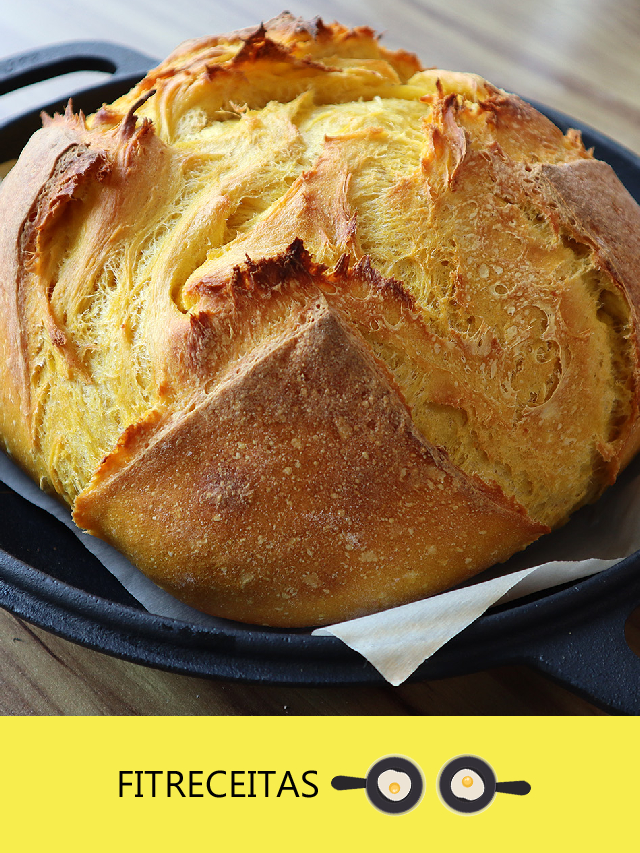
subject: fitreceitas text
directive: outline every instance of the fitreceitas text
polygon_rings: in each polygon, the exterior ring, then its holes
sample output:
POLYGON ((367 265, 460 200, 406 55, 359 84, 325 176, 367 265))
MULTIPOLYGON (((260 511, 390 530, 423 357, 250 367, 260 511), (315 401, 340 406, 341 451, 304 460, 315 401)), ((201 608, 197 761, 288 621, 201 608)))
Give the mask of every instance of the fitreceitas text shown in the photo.
POLYGON ((211 797, 215 798, 236 797, 296 797, 311 798, 316 796, 319 790, 312 777, 317 777, 317 770, 307 770, 297 776, 292 771, 260 770, 215 770, 211 772, 192 770, 184 772, 177 770, 120 770, 119 775, 119 797, 211 797))

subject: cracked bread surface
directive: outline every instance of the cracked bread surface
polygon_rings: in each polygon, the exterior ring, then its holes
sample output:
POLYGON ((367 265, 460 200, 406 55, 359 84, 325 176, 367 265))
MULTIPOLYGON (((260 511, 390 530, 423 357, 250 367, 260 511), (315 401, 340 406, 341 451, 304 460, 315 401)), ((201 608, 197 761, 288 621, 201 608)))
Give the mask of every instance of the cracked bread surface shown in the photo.
POLYGON ((598 496, 637 451, 640 212, 608 166, 594 159, 573 130, 565 135, 531 106, 474 75, 422 68, 413 55, 383 49, 372 31, 282 16, 256 29, 187 42, 123 97, 88 118, 71 112, 45 120, 0 188, 4 222, 0 235, 2 387, 0 430, 7 451, 43 485, 69 503, 80 526, 116 545, 161 586, 208 613, 260 624, 305 626, 372 612, 443 590, 506 558, 598 496))

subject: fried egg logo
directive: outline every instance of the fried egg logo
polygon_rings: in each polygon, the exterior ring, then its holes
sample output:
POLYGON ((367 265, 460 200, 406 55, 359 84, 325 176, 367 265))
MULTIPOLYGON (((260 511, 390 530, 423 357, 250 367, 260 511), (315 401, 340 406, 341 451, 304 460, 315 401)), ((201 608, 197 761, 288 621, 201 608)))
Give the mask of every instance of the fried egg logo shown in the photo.
POLYGON ((459 814, 476 814, 485 810, 492 802, 496 793, 508 793, 523 796, 531 790, 530 783, 523 781, 497 782, 496 774, 488 763, 476 756, 464 755, 452 759, 441 768, 437 782, 438 795, 446 807, 459 814))
MULTIPOLYGON (((425 789, 425 780, 421 768, 406 756, 392 755, 380 759, 373 764, 365 777, 337 776, 332 779, 332 787, 339 791, 351 790, 364 788, 370 803, 378 810, 388 814, 405 814, 415 808, 422 800, 425 789)), ((498 782, 491 766, 481 758, 471 755, 463 755, 448 761, 441 769, 437 779, 437 790, 441 801, 450 810, 459 814, 477 814, 488 808, 497 793, 505 793, 522 796, 529 793, 531 786, 525 781, 498 782)))
POLYGON ((469 800, 476 800, 484 793, 485 789, 484 783, 482 779, 475 771, 464 769, 456 773, 451 782, 451 789, 455 796, 469 800))
POLYGON ((388 814, 404 814, 415 808, 423 797, 425 786, 424 777, 419 766, 404 756, 393 755, 381 758, 372 765, 365 777, 337 776, 332 779, 332 786, 337 790, 348 790, 364 788, 370 803, 379 810, 388 814))

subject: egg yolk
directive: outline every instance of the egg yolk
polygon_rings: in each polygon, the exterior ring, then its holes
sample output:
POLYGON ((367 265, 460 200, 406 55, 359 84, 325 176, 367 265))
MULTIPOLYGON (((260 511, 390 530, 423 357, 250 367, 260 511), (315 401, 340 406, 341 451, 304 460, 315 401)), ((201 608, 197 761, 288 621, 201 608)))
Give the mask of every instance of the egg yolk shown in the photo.
POLYGON ((461 781, 463 786, 467 788, 471 787, 473 784, 473 780, 471 776, 465 776, 461 781))
POLYGON ((396 782, 392 782, 389 786, 389 790, 391 794, 396 794, 400 793, 401 788, 399 784, 396 782))

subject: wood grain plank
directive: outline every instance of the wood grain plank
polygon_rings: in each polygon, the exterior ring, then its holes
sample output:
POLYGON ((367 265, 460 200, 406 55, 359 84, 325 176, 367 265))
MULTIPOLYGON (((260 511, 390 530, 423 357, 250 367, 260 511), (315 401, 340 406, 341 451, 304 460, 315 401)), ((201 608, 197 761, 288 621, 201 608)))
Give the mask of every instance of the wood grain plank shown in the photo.
MULTIPOLYGON (((511 715, 551 714, 562 715, 597 715, 603 712, 525 667, 505 667, 461 677, 398 687, 316 688, 267 687, 177 675, 133 664, 75 645, 32 626, 0 610, 0 715, 270 715, 511 715)), ((640 624, 633 629, 640 638, 640 624)))

